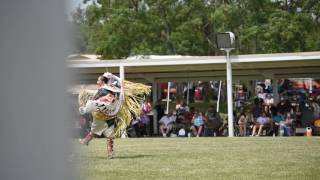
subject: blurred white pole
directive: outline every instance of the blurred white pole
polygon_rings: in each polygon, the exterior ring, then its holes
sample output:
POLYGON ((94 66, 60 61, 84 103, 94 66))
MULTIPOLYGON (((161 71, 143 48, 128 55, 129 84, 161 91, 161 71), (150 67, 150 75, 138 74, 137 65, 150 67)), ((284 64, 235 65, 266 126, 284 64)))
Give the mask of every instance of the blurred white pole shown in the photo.
MULTIPOLYGON (((121 86, 125 85, 124 84, 125 74, 124 66, 122 65, 120 65, 119 70, 120 80, 122 81, 121 84, 122 82, 121 86)), ((121 130, 121 138, 127 138, 127 135, 125 130, 121 130)))
POLYGON ((219 112, 219 105, 220 101, 221 89, 222 82, 220 79, 219 84, 218 94, 217 101, 217 107, 216 111, 219 112))
POLYGON ((124 66, 122 64, 119 68, 121 69, 119 69, 120 75, 120 79, 122 80, 126 79, 125 78, 124 66))
POLYGON ((220 50, 224 50, 226 53, 226 59, 227 79, 227 95, 228 113, 228 131, 229 137, 233 137, 234 136, 233 119, 233 105, 232 88, 232 69, 230 59, 230 51, 234 49, 232 48, 223 48, 220 50))
POLYGON ((169 111, 169 107, 170 93, 170 84, 171 86, 170 82, 168 82, 167 95, 167 105, 166 112, 168 115, 169 111))
POLYGON ((79 153, 73 146, 75 141, 71 138, 74 133, 74 123, 79 120, 75 116, 71 94, 66 91, 69 84, 74 84, 71 71, 67 71, 66 64, 66 58, 72 52, 70 47, 72 31, 68 35, 69 26, 65 9, 65 1, 39 0, 25 1, 1 1, 0 12, 0 52, 1 56, 0 67, 0 79, 1 89, 0 98, 4 103, 0 107, 1 122, 0 173, 0 180, 51 180, 64 179, 71 180, 81 178, 72 175, 76 166, 79 153))

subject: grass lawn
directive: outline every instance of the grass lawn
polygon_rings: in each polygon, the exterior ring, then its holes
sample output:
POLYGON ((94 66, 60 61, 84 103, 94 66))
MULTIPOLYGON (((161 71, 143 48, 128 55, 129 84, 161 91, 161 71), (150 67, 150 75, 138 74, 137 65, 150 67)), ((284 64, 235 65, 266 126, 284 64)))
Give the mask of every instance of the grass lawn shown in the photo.
POLYGON ((275 138, 271 137, 246 137, 242 138, 238 137, 233 138, 221 137, 213 137, 209 138, 144 138, 116 139, 115 144, 115 159, 107 159, 106 154, 105 139, 94 139, 88 147, 83 146, 76 144, 77 151, 73 159, 75 166, 81 170, 80 175, 82 179, 92 180, 119 179, 126 179, 130 180, 137 179, 145 179, 149 180, 164 179, 168 180, 175 179, 238 179, 295 179, 299 180, 304 179, 320 179, 320 137, 314 137, 310 138, 304 137, 275 138))

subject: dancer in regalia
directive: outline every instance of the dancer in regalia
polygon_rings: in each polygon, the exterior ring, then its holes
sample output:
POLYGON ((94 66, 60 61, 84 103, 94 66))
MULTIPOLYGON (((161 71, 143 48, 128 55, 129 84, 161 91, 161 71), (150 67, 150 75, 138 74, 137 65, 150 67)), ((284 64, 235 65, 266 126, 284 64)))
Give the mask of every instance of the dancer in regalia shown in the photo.
POLYGON ((133 117, 138 117, 142 109, 141 105, 142 105, 143 96, 150 93, 150 87, 139 83, 133 83, 128 81, 124 81, 112 74, 107 72, 98 77, 97 83, 98 87, 98 91, 93 91, 82 89, 79 94, 79 114, 92 113, 93 117, 93 121, 91 125, 91 130, 85 138, 80 140, 80 144, 88 145, 95 135, 101 136, 103 134, 107 140, 107 150, 108 158, 113 158, 113 148, 114 138, 117 137, 126 135, 126 129, 130 124, 133 117))

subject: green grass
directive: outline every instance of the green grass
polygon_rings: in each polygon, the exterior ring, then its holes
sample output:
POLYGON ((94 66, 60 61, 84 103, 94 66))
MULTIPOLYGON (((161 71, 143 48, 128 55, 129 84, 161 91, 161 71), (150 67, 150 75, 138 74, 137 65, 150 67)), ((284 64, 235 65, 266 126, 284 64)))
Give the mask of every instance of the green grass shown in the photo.
POLYGON ((146 179, 150 180, 161 179, 236 179, 295 179, 299 180, 304 179, 320 179, 320 137, 314 137, 310 138, 304 137, 274 138, 270 137, 252 137, 240 138, 213 137, 209 138, 146 138, 116 139, 115 144, 115 159, 106 159, 105 139, 96 139, 92 141, 89 147, 75 145, 78 150, 73 159, 74 164, 81 170, 80 175, 82 179, 94 180, 111 179, 126 179, 130 180, 139 179, 146 179))

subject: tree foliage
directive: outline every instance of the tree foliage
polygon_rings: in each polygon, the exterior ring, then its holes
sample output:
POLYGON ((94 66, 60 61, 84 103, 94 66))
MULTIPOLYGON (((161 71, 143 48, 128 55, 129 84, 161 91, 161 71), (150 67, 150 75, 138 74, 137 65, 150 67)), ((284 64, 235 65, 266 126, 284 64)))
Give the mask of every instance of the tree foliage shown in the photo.
POLYGON ((165 54, 196 55, 200 56, 207 55, 216 55, 220 52, 216 49, 215 34, 219 32, 231 31, 236 34, 236 53, 239 54, 314 51, 320 50, 320 1, 315 0, 204 0, 96 0, 84 9, 77 9, 73 14, 73 23, 78 31, 75 32, 76 52, 100 54, 107 59, 125 58, 134 55, 165 54))

